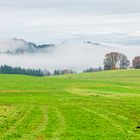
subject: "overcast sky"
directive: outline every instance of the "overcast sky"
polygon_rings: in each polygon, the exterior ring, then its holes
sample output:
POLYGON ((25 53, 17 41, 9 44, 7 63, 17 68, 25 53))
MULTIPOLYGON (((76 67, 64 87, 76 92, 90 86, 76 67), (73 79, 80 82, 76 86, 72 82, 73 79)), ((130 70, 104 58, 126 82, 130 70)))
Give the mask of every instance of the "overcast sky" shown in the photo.
POLYGON ((101 43, 110 43, 128 45, 140 45, 140 0, 22 0, 0 0, 0 38, 22 38, 28 41, 32 41, 36 43, 59 43, 65 40, 76 39, 89 40, 101 43))

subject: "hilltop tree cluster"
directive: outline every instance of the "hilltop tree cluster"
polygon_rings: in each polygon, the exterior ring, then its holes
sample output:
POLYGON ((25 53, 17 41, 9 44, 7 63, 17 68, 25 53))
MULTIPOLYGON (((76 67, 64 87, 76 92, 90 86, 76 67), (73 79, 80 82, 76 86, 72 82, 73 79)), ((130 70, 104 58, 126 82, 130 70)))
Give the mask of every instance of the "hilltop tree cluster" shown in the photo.
POLYGON ((53 75, 57 75, 68 74, 75 74, 77 72, 70 69, 65 69, 63 70, 54 70, 53 75))
POLYGON ((121 53, 117 52, 113 52, 109 53, 105 55, 104 64, 104 70, 110 70, 121 69, 125 69, 130 65, 130 61, 128 60, 127 56, 121 53))
POLYGON ((100 67, 96 68, 93 68, 91 67, 86 69, 82 72, 97 72, 102 71, 104 70, 100 67))
POLYGON ((139 69, 140 69, 140 56, 136 56, 133 60, 133 62, 132 63, 134 68, 139 69))
MULTIPOLYGON (((105 55, 104 64, 104 70, 108 70, 123 69, 127 69, 130 64, 130 62, 125 54, 124 54, 117 52, 112 52, 110 53, 109 53, 105 55)), ((133 68, 140 69, 140 56, 138 56, 134 58, 132 62, 133 68)))

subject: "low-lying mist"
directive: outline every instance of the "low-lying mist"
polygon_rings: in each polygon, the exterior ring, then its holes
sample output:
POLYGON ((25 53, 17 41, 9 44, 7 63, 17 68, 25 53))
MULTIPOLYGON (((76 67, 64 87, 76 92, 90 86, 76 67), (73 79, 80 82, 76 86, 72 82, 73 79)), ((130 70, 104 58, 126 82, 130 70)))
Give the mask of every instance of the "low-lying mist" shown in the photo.
MULTIPOLYGON (((26 68, 37 68, 46 69, 50 71, 52 71, 55 69, 72 69, 77 71, 81 71, 85 69, 86 68, 103 66, 103 61, 105 54, 110 52, 113 51, 117 51, 126 54, 130 60, 131 61, 133 57, 139 55, 140 50, 139 46, 118 46, 120 47, 109 46, 109 47, 104 45, 88 42, 64 42, 61 44, 57 45, 53 47, 44 48, 44 51, 40 52, 35 52, 31 53, 25 52, 18 54, 13 54, 1 53, 0 56, 0 65, 3 65, 18 66, 26 68)), ((14 48, 23 47, 25 46, 26 48, 29 47, 20 40, 20 42, 12 42, 10 46, 9 41, 7 46, 7 41, 4 45, 4 42, 0 44, 0 51, 2 51, 13 50, 14 48)))

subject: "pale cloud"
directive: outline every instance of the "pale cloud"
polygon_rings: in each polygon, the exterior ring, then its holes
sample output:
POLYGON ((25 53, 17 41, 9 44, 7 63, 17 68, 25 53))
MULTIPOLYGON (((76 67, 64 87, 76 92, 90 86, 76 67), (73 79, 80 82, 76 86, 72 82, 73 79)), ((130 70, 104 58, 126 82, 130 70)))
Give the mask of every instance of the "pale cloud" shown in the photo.
MULTIPOLYGON (((109 36, 111 41, 115 38, 120 38, 119 34, 123 34, 127 40, 127 36, 129 36, 140 33, 140 8, 139 10, 140 1, 138 0, 94 0, 41 0, 37 1, 33 0, 26 0, 22 1, 16 0, 6 0, 4 1, 0 0, 0 38, 12 38, 14 37, 27 39, 25 40, 29 41, 33 41, 38 43, 42 43, 49 42, 59 43, 64 40, 78 38, 82 37, 86 35, 86 38, 91 38, 89 37, 97 35, 105 36, 109 36), (113 38, 110 37, 113 33, 113 38)), ((100 42, 107 40, 102 40, 99 38, 96 40, 100 42)), ((94 41, 94 37, 92 40, 94 41)))
MULTIPOLYGON (((89 45, 77 44, 67 44, 57 45, 54 50, 51 50, 51 53, 31 55, 10 56, 4 55, 0 55, 1 64, 6 64, 15 66, 30 67, 36 67, 47 68, 50 70, 62 68, 72 68, 77 70, 81 70, 87 67, 94 66, 98 66, 103 64, 103 60, 105 53, 112 51, 119 51, 126 54, 131 61, 134 56, 139 55, 140 49, 140 8, 139 9, 140 1, 138 0, 23 0, 25 1, 17 0, 0 0, 0 38, 22 38, 27 41, 31 41, 39 44, 44 43, 54 43, 58 44, 66 40, 77 40, 81 41, 88 40, 95 42, 101 43, 112 46, 110 49, 97 47, 99 46, 94 47, 89 45), (115 45, 117 48, 113 49, 115 45)), ((5 43, 9 45, 4 45, 0 39, 1 43, 1 49, 6 48, 11 49, 17 46, 13 43, 5 43)))

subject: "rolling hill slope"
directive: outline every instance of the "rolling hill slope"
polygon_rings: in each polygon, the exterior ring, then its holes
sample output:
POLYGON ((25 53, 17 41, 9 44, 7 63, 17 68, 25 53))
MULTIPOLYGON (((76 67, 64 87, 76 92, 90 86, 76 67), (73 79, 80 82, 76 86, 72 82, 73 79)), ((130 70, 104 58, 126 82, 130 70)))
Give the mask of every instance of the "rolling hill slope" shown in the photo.
POLYGON ((140 140, 140 129, 136 127, 140 126, 140 70, 124 70, 122 71, 110 71, 94 73, 88 73, 73 75, 68 75, 48 77, 36 77, 16 75, 0 75, 0 140, 45 140, 62 140, 91 140, 95 139, 113 140, 140 140))

